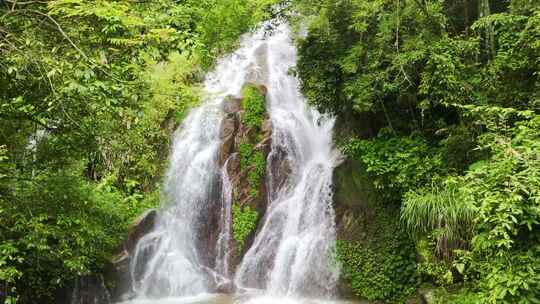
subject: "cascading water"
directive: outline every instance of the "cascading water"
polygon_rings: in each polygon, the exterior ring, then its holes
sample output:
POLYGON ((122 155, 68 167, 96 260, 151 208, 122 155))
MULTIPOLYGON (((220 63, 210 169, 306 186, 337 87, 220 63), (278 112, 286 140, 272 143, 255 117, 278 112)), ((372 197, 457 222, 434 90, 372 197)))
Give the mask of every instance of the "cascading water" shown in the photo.
MULTIPOLYGON (((200 239, 209 221, 205 214, 213 208, 219 208, 222 197, 219 193, 220 177, 226 177, 219 169, 217 154, 220 143, 219 130, 223 114, 221 107, 224 97, 228 95, 238 95, 249 73, 253 73, 255 67, 252 61, 254 52, 263 37, 263 32, 254 35, 246 36, 242 41, 242 46, 238 51, 219 61, 215 71, 207 76, 204 86, 206 97, 201 106, 191 111, 175 134, 170 167, 166 179, 164 190, 167 205, 159 215, 154 230, 139 240, 131 266, 132 283, 134 291, 139 298, 156 298, 194 295, 210 291, 217 278, 228 276, 228 241, 221 239, 230 235, 220 234, 216 250, 217 260, 210 261, 210 257, 205 257, 202 253, 209 251, 209 244, 201 244, 200 239)), ((230 217, 224 216, 223 219, 230 221, 230 217)), ((222 184, 226 185, 228 181, 224 180, 222 184)), ((220 226, 230 225, 226 223, 220 226)))
POLYGON ((216 246, 216 272, 221 276, 219 282, 220 283, 230 277, 230 243, 231 237, 232 207, 232 185, 227 170, 227 165, 228 161, 226 161, 221 170, 222 190, 222 203, 220 217, 220 232, 216 246))
POLYGON ((239 290, 257 289, 274 296, 311 297, 326 298, 331 297, 339 274, 338 267, 332 265, 330 256, 335 240, 334 212, 332 206, 331 182, 333 169, 339 160, 339 155, 332 147, 333 119, 322 115, 307 104, 299 92, 299 81, 288 72, 295 66, 296 50, 291 40, 289 26, 279 25, 269 37, 262 30, 244 37, 239 50, 218 62, 215 72, 209 74, 205 82, 207 96, 201 106, 191 111, 175 135, 170 167, 163 192, 168 203, 159 216, 152 232, 146 235, 138 242, 131 266, 133 289, 139 299, 193 296, 213 291, 214 286, 222 280, 230 279, 231 197, 231 185, 227 172, 218 166, 219 130, 223 115, 221 105, 226 95, 238 95, 244 83, 248 81, 263 84, 268 88, 267 108, 272 124, 272 145, 267 167, 268 208, 252 245, 237 268, 234 280, 239 290), (216 229, 220 233, 208 244, 200 241, 208 232, 208 212, 219 209, 216 229))
POLYGON ((299 92, 299 81, 288 72, 296 65, 296 50, 291 41, 289 30, 286 26, 282 26, 267 41, 268 86, 267 105, 273 127, 271 152, 268 158, 268 174, 269 204, 263 224, 254 241, 238 269, 235 278, 236 283, 239 287, 263 289, 270 295, 313 297, 328 297, 332 295, 339 273, 337 267, 331 265, 331 253, 335 240, 335 227, 331 185, 333 169, 339 160, 339 154, 333 149, 332 138, 333 119, 322 115, 307 104, 299 92))

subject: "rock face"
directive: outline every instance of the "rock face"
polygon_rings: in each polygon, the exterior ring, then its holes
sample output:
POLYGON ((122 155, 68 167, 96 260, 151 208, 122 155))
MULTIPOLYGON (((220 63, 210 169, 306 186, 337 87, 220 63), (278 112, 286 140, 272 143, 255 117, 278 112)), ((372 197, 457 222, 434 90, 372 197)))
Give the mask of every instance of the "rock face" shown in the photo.
POLYGON ((334 208, 336 213, 337 235, 340 240, 346 240, 355 241, 365 239, 371 231, 371 226, 357 220, 359 219, 374 219, 374 210, 369 206, 368 202, 373 199, 370 195, 372 189, 366 189, 366 181, 362 179, 360 173, 361 167, 358 162, 351 160, 346 160, 340 166, 335 169, 333 178, 334 190, 334 208))
MULTIPOLYGON (((346 160, 335 169, 333 174, 334 196, 334 207, 336 216, 337 240, 354 241, 365 239, 367 233, 365 222, 358 219, 366 219, 373 218, 373 211, 369 208, 368 203, 367 191, 363 191, 363 183, 359 174, 359 164, 351 160, 346 160)), ((338 292, 341 297, 351 299, 356 298, 355 294, 350 285, 342 276, 338 285, 338 292)))
MULTIPOLYGON (((403 288, 416 286, 408 280, 415 275, 416 264, 413 243, 406 232, 401 228, 399 216, 399 205, 383 200, 371 182, 364 166, 358 161, 348 159, 334 170, 333 183, 335 188, 334 195, 338 244, 348 246, 344 255, 346 266, 339 285, 340 296, 344 298, 355 298, 376 293, 382 290, 389 295, 403 288), (408 265, 399 271, 394 270, 404 265, 408 265), (354 261, 351 263, 351 255, 354 261)), ((411 296, 406 303, 419 303, 419 296, 411 296)), ((382 292, 377 297, 383 297, 382 292)))
POLYGON ((150 209, 141 215, 129 226, 128 231, 128 235, 127 240, 123 243, 124 248, 123 249, 129 253, 133 252, 139 239, 152 230, 156 221, 157 215, 157 211, 154 209, 150 209))
POLYGON ((219 160, 220 166, 223 166, 226 161, 231 155, 235 150, 235 143, 237 140, 237 135, 240 123, 240 115, 242 108, 241 104, 243 99, 239 98, 235 98, 230 96, 225 99, 224 104, 224 111, 226 115, 222 122, 220 130, 220 136, 221 144, 219 152, 219 160))
POLYGON ((123 295, 129 297, 131 276, 130 275, 130 263, 136 247, 137 242, 146 234, 150 232, 154 226, 157 218, 157 211, 154 209, 150 209, 138 217, 128 228, 128 235, 126 239, 119 247, 118 252, 105 267, 105 279, 109 284, 110 296, 113 302, 120 300, 123 295))

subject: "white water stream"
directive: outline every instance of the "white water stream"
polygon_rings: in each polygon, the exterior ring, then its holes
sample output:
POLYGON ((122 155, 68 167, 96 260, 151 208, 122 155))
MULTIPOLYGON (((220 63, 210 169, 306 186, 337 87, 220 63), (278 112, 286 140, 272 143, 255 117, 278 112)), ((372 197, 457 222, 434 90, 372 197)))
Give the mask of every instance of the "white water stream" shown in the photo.
POLYGON ((291 40, 289 27, 282 25, 267 37, 262 30, 243 37, 239 50, 219 61, 214 72, 208 75, 204 85, 207 96, 202 104, 188 115, 175 135, 170 167, 166 179, 164 190, 167 203, 158 217, 155 228, 138 242, 131 268, 133 288, 137 298, 130 303, 214 303, 203 295, 212 292, 216 283, 232 276, 229 270, 229 248, 231 212, 231 187, 226 171, 219 168, 217 156, 220 143, 219 130, 223 116, 222 103, 226 95, 238 95, 246 80, 263 84, 268 88, 267 107, 273 125, 272 146, 267 165, 268 209, 253 243, 236 270, 234 281, 240 293, 254 293, 264 295, 254 303, 272 303, 271 299, 311 298, 328 299, 332 297, 340 270, 331 264, 331 249, 335 241, 334 215, 331 190, 332 172, 340 157, 332 145, 333 119, 323 116, 308 105, 300 94, 298 80, 288 72, 296 63, 296 50, 291 40), (215 255, 211 262, 206 255, 208 248, 198 240, 208 224, 205 214, 211 208, 220 208, 220 232, 214 245, 215 255))
POLYGON ((308 105, 299 92, 299 81, 288 73, 296 64, 296 50, 291 40, 288 28, 283 26, 266 41, 267 46, 268 82, 267 106, 273 126, 271 153, 268 158, 268 171, 269 204, 262 228, 258 233, 254 243, 246 254, 236 273, 235 282, 240 287, 264 289, 268 294, 286 296, 331 297, 340 271, 331 265, 330 255, 335 239, 334 214, 332 206, 332 171, 338 160, 338 153, 333 149, 332 138, 333 119, 324 116, 308 105))

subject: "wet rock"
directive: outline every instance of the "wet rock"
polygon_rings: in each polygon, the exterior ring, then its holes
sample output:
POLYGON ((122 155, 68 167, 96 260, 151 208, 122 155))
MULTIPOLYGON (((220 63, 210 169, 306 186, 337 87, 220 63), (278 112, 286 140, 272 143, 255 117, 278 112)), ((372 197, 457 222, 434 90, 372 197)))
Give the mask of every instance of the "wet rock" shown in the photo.
POLYGON ((220 216, 222 204, 221 185, 219 176, 215 176, 212 181, 214 181, 211 186, 211 191, 206 203, 208 207, 206 212, 200 213, 196 222, 205 224, 196 226, 195 231, 197 237, 195 241, 196 251, 198 253, 201 264, 211 269, 215 268, 216 256, 216 246, 220 233, 220 216))
POLYGON ((266 119, 263 123, 261 128, 262 132, 265 136, 271 135, 272 131, 272 123, 270 119, 266 119))
POLYGON ((268 90, 268 88, 264 85, 261 84, 257 86, 261 94, 265 96, 266 97, 268 90))
POLYGON ((220 282, 221 283, 217 284, 216 289, 215 289, 217 293, 231 294, 232 293, 235 291, 235 286, 232 280, 226 280, 228 281, 220 282))
POLYGON ((131 282, 130 269, 131 255, 125 250, 115 256, 106 264, 104 274, 105 281, 108 282, 111 299, 115 302, 118 300, 131 289, 130 286, 131 282))
POLYGON ((145 212, 135 219, 132 224, 128 227, 128 235, 126 239, 121 245, 117 251, 117 253, 106 265, 104 271, 104 279, 109 288, 111 299, 116 302, 121 299, 122 296, 128 293, 131 288, 130 264, 138 242, 142 237, 151 232, 155 224, 157 217, 157 211, 154 209, 150 209, 145 212))
POLYGON ((228 114, 239 112, 242 108, 242 98, 236 98, 232 96, 227 96, 224 101, 223 106, 223 111, 227 114, 228 114))
POLYGON ((280 147, 276 147, 269 156, 268 160, 270 165, 271 172, 269 182, 270 192, 277 193, 276 189, 280 189, 286 186, 286 182, 290 175, 292 171, 291 165, 287 157, 287 152, 280 147))
POLYGON ((340 240, 363 241, 367 239, 371 239, 378 228, 376 224, 370 221, 375 218, 374 210, 370 207, 368 203, 371 198, 369 197, 371 190, 367 188, 366 182, 361 178, 361 164, 356 161, 349 159, 338 166, 334 171, 333 179, 334 189, 334 208, 336 215, 337 233, 340 240), (360 219, 367 223, 361 223, 360 219))
POLYGON ((151 231, 155 224, 157 216, 157 211, 154 209, 150 209, 141 215, 129 226, 128 231, 128 237, 124 244, 124 249, 129 253, 133 253, 137 243, 143 236, 151 231))
POLYGON ((235 114, 229 114, 223 119, 220 131, 220 135, 221 143, 219 153, 219 161, 220 165, 223 165, 233 150, 235 141, 235 136, 237 129, 238 121, 235 114))

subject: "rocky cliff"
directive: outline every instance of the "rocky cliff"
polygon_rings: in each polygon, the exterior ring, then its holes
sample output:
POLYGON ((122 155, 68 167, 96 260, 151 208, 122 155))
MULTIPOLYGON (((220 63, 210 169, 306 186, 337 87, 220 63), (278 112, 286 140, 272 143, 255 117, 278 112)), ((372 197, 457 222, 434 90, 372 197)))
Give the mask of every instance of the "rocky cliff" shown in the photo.
POLYGON ((246 84, 242 90, 243 94, 242 98, 227 97, 224 103, 224 111, 226 115, 222 123, 220 135, 222 142, 219 154, 220 165, 225 166, 227 170, 232 186, 233 217, 232 226, 233 236, 231 249, 234 253, 230 265, 233 269, 239 262, 241 258, 253 240, 258 225, 266 210, 267 203, 266 178, 266 160, 271 148, 271 139, 272 129, 271 122, 265 110, 265 103, 266 87, 253 84, 246 84))

